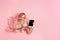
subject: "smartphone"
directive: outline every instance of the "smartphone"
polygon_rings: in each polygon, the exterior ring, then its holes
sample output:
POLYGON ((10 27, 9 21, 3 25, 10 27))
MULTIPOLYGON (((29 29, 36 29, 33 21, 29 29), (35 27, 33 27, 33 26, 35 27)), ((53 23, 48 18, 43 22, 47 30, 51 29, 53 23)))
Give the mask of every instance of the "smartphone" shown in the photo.
POLYGON ((29 20, 29 26, 33 26, 34 20, 29 20))

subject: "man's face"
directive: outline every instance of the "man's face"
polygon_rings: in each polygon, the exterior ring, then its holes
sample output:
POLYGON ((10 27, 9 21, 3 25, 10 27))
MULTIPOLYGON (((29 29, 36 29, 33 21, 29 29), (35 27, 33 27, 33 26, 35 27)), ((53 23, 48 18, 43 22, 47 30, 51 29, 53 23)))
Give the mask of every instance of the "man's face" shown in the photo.
POLYGON ((23 20, 27 17, 24 15, 22 15, 22 16, 17 19, 23 20))

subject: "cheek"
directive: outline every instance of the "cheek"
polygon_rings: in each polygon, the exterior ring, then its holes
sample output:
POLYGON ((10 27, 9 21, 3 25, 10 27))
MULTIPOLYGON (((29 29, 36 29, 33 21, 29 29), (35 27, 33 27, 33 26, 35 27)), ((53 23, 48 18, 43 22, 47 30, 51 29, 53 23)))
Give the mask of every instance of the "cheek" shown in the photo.
POLYGON ((26 23, 24 23, 23 26, 25 27, 29 24, 26 23))

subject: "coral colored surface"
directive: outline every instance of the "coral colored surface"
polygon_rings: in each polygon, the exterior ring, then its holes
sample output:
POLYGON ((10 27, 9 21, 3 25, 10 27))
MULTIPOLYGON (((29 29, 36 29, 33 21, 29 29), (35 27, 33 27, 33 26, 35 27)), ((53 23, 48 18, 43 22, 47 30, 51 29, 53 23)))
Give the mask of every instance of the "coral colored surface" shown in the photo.
POLYGON ((0 0, 0 40, 60 40, 60 0, 0 0), (23 32, 24 33, 21 33, 17 32, 19 33, 7 32, 5 30, 7 26, 7 22, 8 24, 7 20, 8 18, 16 14, 16 13, 20 13, 18 12, 22 12, 26 13, 26 14, 29 20, 30 19, 34 19, 35 20, 34 24, 33 28, 34 26, 34 28, 33 32, 29 35, 28 35, 23 32))

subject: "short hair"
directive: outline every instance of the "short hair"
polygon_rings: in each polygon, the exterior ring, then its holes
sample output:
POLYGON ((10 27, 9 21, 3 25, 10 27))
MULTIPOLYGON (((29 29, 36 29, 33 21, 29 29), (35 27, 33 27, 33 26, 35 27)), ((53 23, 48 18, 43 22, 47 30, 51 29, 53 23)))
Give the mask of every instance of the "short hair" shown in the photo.
POLYGON ((19 17, 23 17, 21 16, 26 14, 25 13, 21 13, 17 16, 19 17))

